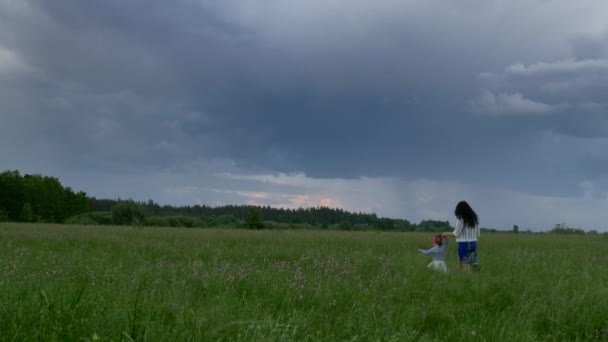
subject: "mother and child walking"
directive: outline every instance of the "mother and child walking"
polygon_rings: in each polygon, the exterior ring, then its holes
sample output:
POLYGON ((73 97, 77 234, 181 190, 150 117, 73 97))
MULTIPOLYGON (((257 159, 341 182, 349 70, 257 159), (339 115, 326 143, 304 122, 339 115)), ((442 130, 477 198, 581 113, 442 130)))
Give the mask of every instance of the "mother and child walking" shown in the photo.
POLYGON ((457 219, 456 228, 451 232, 446 232, 439 234, 433 236, 433 247, 427 250, 419 249, 420 253, 433 256, 433 260, 427 267, 446 273, 447 269, 444 256, 448 246, 448 237, 455 237, 458 244, 458 249, 459 265, 461 269, 468 270, 477 270, 479 267, 479 260, 477 254, 477 243, 480 233, 477 214, 466 201, 460 201, 457 205, 454 213, 457 219))

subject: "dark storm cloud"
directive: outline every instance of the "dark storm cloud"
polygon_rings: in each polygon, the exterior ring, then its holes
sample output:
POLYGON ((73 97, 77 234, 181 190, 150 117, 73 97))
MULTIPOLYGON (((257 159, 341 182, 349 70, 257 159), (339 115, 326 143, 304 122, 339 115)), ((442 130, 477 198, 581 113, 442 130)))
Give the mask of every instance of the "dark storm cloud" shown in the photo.
MULTIPOLYGON (((515 3, 500 10, 479 0, 456 4, 441 1, 429 2, 328 3, 315 1, 286 4, 276 1, 253 5, 238 1, 23 1, 0 0, 0 45, 29 71, 14 71, 22 76, 0 81, 0 86, 15 91, 21 96, 6 98, 4 130, 30 134, 21 146, 12 136, 4 141, 15 146, 14 158, 61 160, 74 169, 142 170, 152 168, 176 168, 188 162, 218 158, 232 160, 241 168, 256 172, 302 172, 312 177, 353 178, 364 176, 425 178, 507 186, 533 192, 560 194, 578 191, 579 174, 568 169, 573 156, 566 156, 564 165, 541 157, 547 153, 536 148, 543 143, 541 133, 548 130, 579 136, 603 136, 605 79, 601 51, 596 49, 594 58, 562 62, 565 40, 570 44, 566 22, 555 25, 540 15, 548 8, 539 2, 517 2, 529 7, 523 15, 515 3), (591 124, 581 124, 572 116, 581 108, 591 124), (526 38, 518 31, 535 32, 535 37, 526 38), (479 17, 471 17, 471 9, 479 9, 479 17), (519 26, 509 24, 517 18, 519 26)), ((568 12, 564 7, 554 13, 568 12)))
MULTIPOLYGON (((360 163, 360 153, 375 154, 382 161, 383 131, 411 138, 411 134, 391 131, 393 125, 411 127, 435 125, 437 120, 425 113, 434 99, 426 93, 440 82, 416 67, 430 47, 421 38, 413 37, 412 52, 398 45, 401 40, 375 41, 369 37, 361 42, 351 37, 334 37, 336 44, 324 41, 303 42, 311 51, 279 41, 267 40, 222 18, 222 9, 195 2, 179 2, 175 4, 134 2, 126 5, 113 1, 92 4, 46 2, 21 8, 7 9, 5 32, 6 46, 17 51, 24 62, 42 73, 23 87, 40 116, 36 128, 45 137, 80 154, 79 148, 98 150, 104 160, 103 150, 111 150, 120 163, 122 156, 144 162, 128 150, 140 151, 147 146, 158 144, 184 151, 195 144, 203 156, 220 155, 230 157, 246 165, 253 164, 268 168, 300 169, 311 162, 308 151, 314 152, 314 157, 337 153, 354 162, 332 165, 333 157, 323 166, 304 171, 337 175, 360 163), (181 119, 182 113, 199 113, 201 120, 181 119), (73 128, 55 136, 68 123, 73 128), (122 149, 111 146, 115 143, 122 144, 122 149)), ((352 176, 364 171, 353 169, 352 176)), ((437 59, 434 63, 441 69, 442 65, 437 59)))
POLYGON ((597 59, 606 58, 608 55, 608 31, 598 37, 583 36, 574 38, 572 46, 573 54, 577 57, 581 59, 597 59))
POLYGON ((91 3, 85 6, 78 2, 68 3, 62 2, 24 3, 18 6, 8 2, 2 4, 2 46, 16 55, 31 71, 15 81, 0 80, 0 84, 21 96, 6 100, 4 114, 12 108, 13 112, 5 123, 5 129, 12 122, 22 130, 34 133, 26 140, 21 154, 55 145, 55 153, 80 167, 105 167, 119 165, 137 168, 155 164, 165 165, 177 159, 193 157, 193 151, 204 155, 210 148, 204 135, 194 141, 182 133, 182 126, 207 120, 194 107, 190 92, 183 91, 190 85, 184 80, 189 66, 195 65, 200 73, 210 72, 204 80, 209 84, 221 77, 221 72, 214 69, 214 60, 229 63, 221 54, 226 51, 212 51, 218 45, 228 45, 238 29, 225 24, 212 12, 190 2, 164 8, 145 2, 133 2, 125 6, 116 2, 91 3))
POLYGON ((559 133, 583 138, 608 137, 608 103, 605 98, 605 94, 608 90, 608 59, 570 59, 550 63, 544 62, 529 65, 517 64, 509 66, 500 74, 482 74, 480 78, 491 90, 485 89, 472 101, 473 109, 481 114, 538 116, 544 114, 536 120, 543 122, 545 127, 559 133))

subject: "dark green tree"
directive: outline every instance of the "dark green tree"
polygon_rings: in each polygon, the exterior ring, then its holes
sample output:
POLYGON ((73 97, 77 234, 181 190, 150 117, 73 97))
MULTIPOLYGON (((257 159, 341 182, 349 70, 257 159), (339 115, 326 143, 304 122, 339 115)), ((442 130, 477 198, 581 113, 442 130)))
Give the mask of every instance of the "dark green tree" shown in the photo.
POLYGON ((513 226, 512 230, 514 234, 518 234, 519 230, 519 229, 518 225, 513 225, 513 226))
POLYGON ((416 230, 416 231, 423 232, 443 232, 448 231, 452 229, 450 226, 448 221, 425 220, 423 220, 417 225, 416 230))
POLYGON ((25 201, 23 189, 22 178, 18 171, 7 171, 0 173, 0 208, 3 208, 6 212, 9 221, 16 221, 20 220, 20 214, 25 201))
POLYGON ((339 225, 339 229, 342 230, 352 230, 353 227, 352 227, 351 223, 345 220, 346 221, 342 221, 339 225))
POLYGON ((75 193, 70 187, 64 188, 64 193, 63 195, 64 199, 63 204, 61 210, 65 218, 89 212, 90 211, 89 202, 86 193, 82 192, 75 193))
POLYGON ((36 216, 39 221, 48 222, 62 222, 64 218, 64 214, 62 210, 64 199, 64 190, 57 178, 50 177, 46 177, 39 175, 24 175, 23 179, 23 183, 25 198, 25 202, 30 203, 36 216))
POLYGON ((564 223, 560 223, 562 224, 556 224, 554 228, 550 230, 550 233, 565 234, 585 234, 585 232, 583 229, 570 227, 564 223))
POLYGON ((377 224, 377 228, 381 230, 390 231, 388 230, 393 230, 394 226, 394 221, 388 218, 382 218, 378 220, 377 224))
POLYGON ((263 229, 264 227, 263 219, 261 210, 257 207, 250 207, 247 211, 246 224, 248 228, 253 229, 263 229))
POLYGON ((34 218, 34 215, 31 204, 28 202, 29 203, 24 203, 24 204, 20 213, 20 220, 24 222, 32 222, 34 218))
POLYGON ((2 208, 0 208, 0 222, 4 222, 8 221, 8 214, 6 210, 2 208))
POLYGON ((113 206, 111 210, 112 223, 118 225, 143 225, 145 222, 145 213, 142 207, 138 204, 131 200, 120 202, 113 206))

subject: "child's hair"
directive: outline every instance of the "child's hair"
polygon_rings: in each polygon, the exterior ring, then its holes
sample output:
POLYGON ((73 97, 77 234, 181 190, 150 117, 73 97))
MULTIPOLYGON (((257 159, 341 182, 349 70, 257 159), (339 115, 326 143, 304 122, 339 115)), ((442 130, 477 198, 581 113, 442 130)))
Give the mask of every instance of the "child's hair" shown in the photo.
POLYGON ((438 234, 433 236, 433 244, 436 245, 441 246, 443 242, 443 238, 441 234, 438 234))

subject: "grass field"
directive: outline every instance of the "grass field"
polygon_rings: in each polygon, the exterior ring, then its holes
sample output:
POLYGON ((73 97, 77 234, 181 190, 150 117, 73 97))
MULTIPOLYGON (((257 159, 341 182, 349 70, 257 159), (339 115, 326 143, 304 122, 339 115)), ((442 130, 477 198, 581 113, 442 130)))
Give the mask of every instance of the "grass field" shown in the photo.
POLYGON ((8 224, 0 224, 0 340, 5 341, 189 341, 241 340, 246 341, 409 341, 459 341, 608 340, 608 239, 605 235, 591 236, 485 234, 480 241, 481 272, 466 274, 456 270, 456 247, 452 239, 448 254, 449 275, 437 274, 425 268, 430 259, 417 253, 417 248, 429 248, 432 234, 406 233, 178 229, 8 224))

